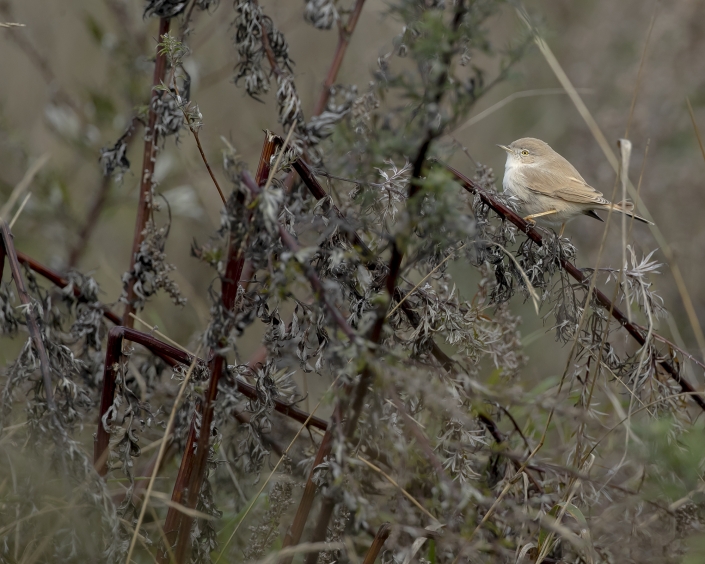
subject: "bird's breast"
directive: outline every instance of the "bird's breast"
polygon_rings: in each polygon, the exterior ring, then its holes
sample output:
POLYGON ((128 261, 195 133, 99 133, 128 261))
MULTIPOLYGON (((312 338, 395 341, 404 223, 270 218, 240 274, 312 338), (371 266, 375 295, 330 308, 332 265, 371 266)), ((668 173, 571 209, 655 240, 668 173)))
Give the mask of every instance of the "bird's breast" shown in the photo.
POLYGON ((507 163, 503 180, 503 187, 504 191, 516 197, 521 201, 525 201, 531 198, 531 194, 524 176, 516 165, 507 163))

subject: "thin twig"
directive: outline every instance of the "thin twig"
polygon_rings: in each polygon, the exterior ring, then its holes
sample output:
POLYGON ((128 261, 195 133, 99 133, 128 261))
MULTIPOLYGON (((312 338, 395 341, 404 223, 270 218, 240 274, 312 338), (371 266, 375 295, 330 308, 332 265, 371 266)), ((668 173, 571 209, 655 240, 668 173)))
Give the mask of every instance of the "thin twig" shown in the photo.
MULTIPOLYGON (((217 180, 205 155, 203 148, 201 144, 197 127, 193 123, 184 105, 175 80, 175 69, 172 69, 171 78, 171 82, 175 92, 175 96, 173 96, 187 123, 189 130, 192 134, 196 142, 201 158, 204 163, 213 183, 216 188, 224 206, 227 205, 226 199, 222 190, 217 180)), ((163 39, 164 34, 159 36, 163 39)), ((166 91, 171 94, 169 90, 166 91)))
POLYGON ((29 191, 18 208, 9 224, 9 229, 12 230, 15 224, 32 194, 29 191))
POLYGON ((325 80, 324 85, 313 111, 313 116, 319 116, 325 109, 330 95, 330 91, 336 80, 352 35, 359 20, 365 0, 357 0, 345 26, 340 26, 338 44, 332 61, 325 80))

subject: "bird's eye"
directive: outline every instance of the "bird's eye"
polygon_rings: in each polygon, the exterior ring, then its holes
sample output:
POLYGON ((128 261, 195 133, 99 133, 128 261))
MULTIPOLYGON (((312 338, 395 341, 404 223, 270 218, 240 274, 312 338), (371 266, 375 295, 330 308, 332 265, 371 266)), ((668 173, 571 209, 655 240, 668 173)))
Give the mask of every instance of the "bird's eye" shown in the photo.
POLYGON ((524 156, 529 155, 529 151, 527 150, 522 150, 521 152, 522 156, 523 154, 524 156))

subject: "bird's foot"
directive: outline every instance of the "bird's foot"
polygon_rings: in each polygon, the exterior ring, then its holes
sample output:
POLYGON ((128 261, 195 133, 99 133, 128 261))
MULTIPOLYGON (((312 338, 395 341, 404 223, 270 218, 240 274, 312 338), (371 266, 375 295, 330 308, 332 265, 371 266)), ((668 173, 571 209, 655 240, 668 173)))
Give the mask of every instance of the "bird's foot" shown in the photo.
POLYGON ((532 217, 531 215, 530 215, 523 218, 524 220, 527 224, 526 230, 528 233, 528 230, 536 226, 536 222, 532 217))

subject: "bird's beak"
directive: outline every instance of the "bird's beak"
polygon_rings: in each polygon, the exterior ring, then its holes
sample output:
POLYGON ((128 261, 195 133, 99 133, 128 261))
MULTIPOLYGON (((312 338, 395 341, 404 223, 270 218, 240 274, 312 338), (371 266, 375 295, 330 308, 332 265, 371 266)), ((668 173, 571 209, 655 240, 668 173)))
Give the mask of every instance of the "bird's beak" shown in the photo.
POLYGON ((513 152, 509 147, 504 145, 498 144, 497 146, 501 148, 507 152, 507 153, 511 153, 513 152))

